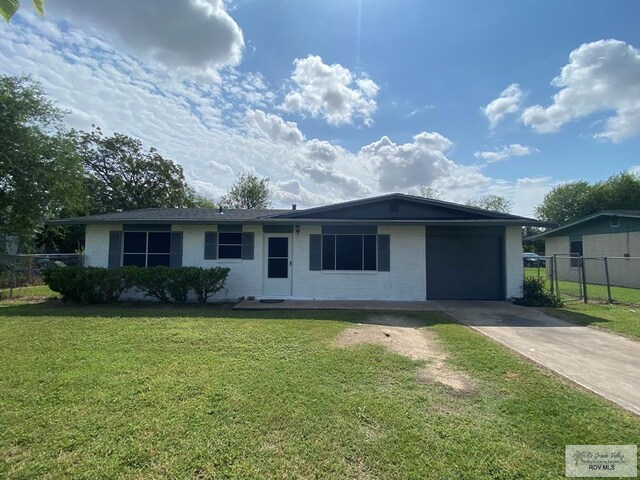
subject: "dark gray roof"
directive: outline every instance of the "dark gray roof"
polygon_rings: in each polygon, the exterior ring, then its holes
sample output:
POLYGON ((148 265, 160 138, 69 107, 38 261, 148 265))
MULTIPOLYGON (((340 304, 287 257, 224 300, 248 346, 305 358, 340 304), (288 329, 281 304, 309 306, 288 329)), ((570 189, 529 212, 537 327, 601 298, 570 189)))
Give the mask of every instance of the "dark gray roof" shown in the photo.
POLYGON ((605 216, 613 216, 633 218, 640 218, 640 210, 604 210, 584 217, 556 228, 548 230, 539 234, 529 237, 529 239, 537 239, 555 235, 566 230, 597 218, 605 216))
POLYGON ((188 208, 155 208, 118 212, 81 217, 52 220, 46 223, 53 225, 78 224, 146 224, 157 223, 190 224, 245 223, 263 224, 292 223, 375 223, 399 224, 456 225, 526 225, 549 226, 536 220, 520 216, 485 210, 452 203, 395 193, 380 196, 306 209, 295 210, 273 209, 222 209, 188 208), (423 212, 411 218, 394 218, 388 215, 365 218, 354 216, 351 210, 380 203, 381 202, 405 201, 422 209, 434 208, 456 214, 447 217, 431 215, 423 212))
POLYGON ((470 213, 479 214, 488 219, 516 219, 520 220, 524 219, 539 222, 535 220, 511 214, 493 211, 470 206, 412 195, 397 193, 392 193, 379 196, 360 199, 306 209, 296 210, 286 210, 284 214, 279 215, 279 217, 294 218, 339 209, 364 205, 387 200, 405 200, 426 205, 436 206, 453 210, 470 213))
POLYGON ((289 211, 280 209, 227 209, 195 208, 151 208, 118 212, 48 221, 49 225, 81 224, 138 223, 217 223, 251 221, 280 214, 289 211))

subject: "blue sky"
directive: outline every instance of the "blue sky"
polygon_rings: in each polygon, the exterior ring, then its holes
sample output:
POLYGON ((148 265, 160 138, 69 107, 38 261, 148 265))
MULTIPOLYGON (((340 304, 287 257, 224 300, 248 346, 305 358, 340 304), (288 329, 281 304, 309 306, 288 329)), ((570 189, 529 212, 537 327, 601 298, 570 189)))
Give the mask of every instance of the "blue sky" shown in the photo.
POLYGON ((44 22, 25 9, 8 25, 0 25, 0 63, 2 74, 31 73, 69 113, 68 124, 88 130, 93 122, 105 129, 137 136, 183 166, 187 176, 200 192, 217 200, 240 172, 249 171, 272 178, 275 205, 314 205, 395 191, 416 193, 421 185, 433 187, 443 199, 461 202, 491 192, 513 200, 515 212, 529 215, 552 186, 574 179, 600 180, 624 170, 640 171, 640 3, 633 1, 491 1, 487 2, 343 0, 339 1, 167 0, 145 3, 58 0, 48 4, 44 22))

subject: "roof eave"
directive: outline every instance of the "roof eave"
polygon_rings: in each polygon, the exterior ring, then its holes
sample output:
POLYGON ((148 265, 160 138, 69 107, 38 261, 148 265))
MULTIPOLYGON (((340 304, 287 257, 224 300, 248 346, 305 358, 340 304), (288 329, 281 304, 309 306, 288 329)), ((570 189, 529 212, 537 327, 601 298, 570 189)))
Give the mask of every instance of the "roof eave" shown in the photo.
POLYGON ((379 219, 306 219, 280 218, 234 219, 142 219, 98 219, 88 220, 80 218, 66 219, 45 221, 46 225, 79 225, 148 224, 154 224, 165 223, 179 225, 191 224, 196 225, 207 225, 225 223, 253 225, 272 224, 297 224, 304 225, 333 224, 368 224, 391 225, 427 225, 436 226, 440 225, 457 226, 528 226, 549 227, 550 225, 536 220, 523 218, 507 219, 449 219, 445 220, 423 219, 405 219, 401 220, 379 219))

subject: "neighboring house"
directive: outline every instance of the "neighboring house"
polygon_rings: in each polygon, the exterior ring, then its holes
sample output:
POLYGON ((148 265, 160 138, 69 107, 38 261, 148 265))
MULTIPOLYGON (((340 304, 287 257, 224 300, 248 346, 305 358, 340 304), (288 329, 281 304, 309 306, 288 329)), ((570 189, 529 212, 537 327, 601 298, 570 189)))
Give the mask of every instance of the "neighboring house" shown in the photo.
MULTIPOLYGON (((561 257, 570 256, 574 259, 560 258, 557 262, 559 280, 573 280, 577 278, 580 262, 577 257, 583 257, 591 259, 608 257, 608 268, 612 285, 640 288, 640 260, 631 257, 640 257, 640 210, 610 210, 596 213, 530 238, 540 238, 545 240, 545 255, 550 256, 557 255, 561 257)), ((589 283, 606 284, 604 263, 595 261, 588 261, 585 270, 589 269, 588 274, 589 283)))
POLYGON ((112 267, 123 265, 151 266, 155 265, 212 267, 223 266, 230 268, 226 292, 218 294, 217 298, 235 298, 250 296, 262 298, 429 300, 434 299, 485 299, 500 300, 521 296, 523 277, 522 248, 522 225, 543 225, 535 220, 434 200, 400 194, 381 196, 303 210, 254 210, 224 209, 147 209, 51 221, 50 224, 86 224, 85 264, 89 266, 112 267))
POLYGON ((0 232, 0 255, 15 255, 18 253, 19 247, 18 237, 10 235, 5 234, 0 232))

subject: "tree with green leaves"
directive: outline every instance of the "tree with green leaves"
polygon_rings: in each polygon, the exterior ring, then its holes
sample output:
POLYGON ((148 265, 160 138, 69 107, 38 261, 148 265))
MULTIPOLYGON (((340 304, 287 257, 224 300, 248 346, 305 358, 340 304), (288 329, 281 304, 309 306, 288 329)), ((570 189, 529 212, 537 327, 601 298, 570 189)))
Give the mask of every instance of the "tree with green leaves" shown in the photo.
POLYGON ((88 213, 93 214, 127 210, 151 208, 190 207, 214 207, 213 202, 197 195, 191 187, 187 184, 182 167, 170 160, 165 158, 153 147, 145 151, 140 140, 116 132, 111 136, 105 136, 97 126, 91 133, 77 133, 76 138, 76 145, 84 166, 86 186, 89 196, 88 213))
POLYGON ((536 214, 537 218, 551 223, 564 224, 576 219, 587 215, 592 212, 595 207, 593 203, 593 187, 587 181, 575 181, 554 187, 551 191, 546 194, 542 203, 536 207, 536 214))
POLYGON ((613 210, 636 209, 640 208, 640 177, 627 171, 611 176, 606 180, 591 184, 586 181, 576 181, 557 186, 545 195, 543 202, 536 209, 536 215, 541 220, 560 225, 566 224, 588 215, 604 210, 613 210))
POLYGON ((467 206, 503 213, 511 213, 514 204, 511 201, 500 195, 487 194, 470 200, 466 201, 467 206))
POLYGON ((269 208, 270 204, 271 188, 269 178, 262 178, 250 173, 242 173, 221 200, 220 205, 226 208, 253 209, 269 208))
MULTIPOLYGON (((0 16, 1 14, 7 23, 8 23, 15 14, 20 7, 20 3, 19 0, 0 0, 0 16)), ((33 0, 33 4, 37 12, 41 17, 44 16, 44 10, 45 0, 33 0)))
POLYGON ((58 216, 61 212, 82 209, 86 197, 84 193, 82 165, 72 139, 64 129, 62 119, 64 112, 47 99, 39 84, 27 76, 0 76, 0 231, 8 235, 17 236, 23 243, 34 235, 45 219, 58 216))

